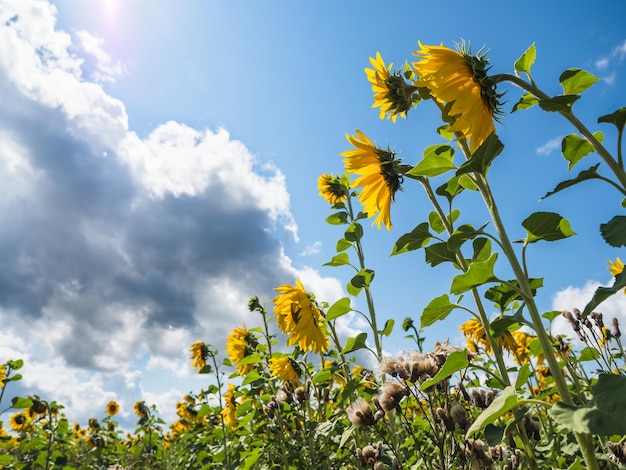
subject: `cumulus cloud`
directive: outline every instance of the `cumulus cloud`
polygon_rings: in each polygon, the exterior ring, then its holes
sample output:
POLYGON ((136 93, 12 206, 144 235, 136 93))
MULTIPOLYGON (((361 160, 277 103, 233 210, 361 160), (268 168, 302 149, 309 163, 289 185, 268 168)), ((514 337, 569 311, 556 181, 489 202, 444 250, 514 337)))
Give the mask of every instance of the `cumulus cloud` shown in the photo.
MULTIPOLYGON (((0 3, 0 93, 4 100, 0 112, 0 176, 4 184, 0 210, 3 227, 0 238, 3 266, 0 276, 0 320, 3 325, 2 360, 23 357, 29 363, 22 386, 33 387, 81 413, 112 398, 107 390, 112 383, 135 394, 142 389, 142 374, 132 366, 137 358, 148 357, 148 370, 190 371, 187 359, 189 344, 199 338, 220 347, 229 329, 245 321, 247 299, 255 294, 271 299, 273 287, 301 278, 322 300, 333 301, 342 295, 338 281, 324 278, 309 268, 298 271, 284 253, 280 241, 288 233, 297 242, 297 226, 289 210, 289 194, 284 175, 270 162, 259 162, 243 143, 232 139, 226 130, 194 129, 179 122, 167 121, 142 138, 129 128, 125 104, 105 92, 101 84, 123 74, 123 66, 106 53, 103 41, 82 30, 73 36, 56 28, 56 8, 45 1, 8 0, 0 3)), ((167 401, 179 392, 172 390, 151 398, 167 401)), ((124 399, 132 406, 133 395, 124 399)))
POLYGON ((558 136, 548 141, 544 144, 536 148, 536 153, 539 155, 544 155, 546 156, 551 154, 555 150, 561 148, 562 137, 558 136))

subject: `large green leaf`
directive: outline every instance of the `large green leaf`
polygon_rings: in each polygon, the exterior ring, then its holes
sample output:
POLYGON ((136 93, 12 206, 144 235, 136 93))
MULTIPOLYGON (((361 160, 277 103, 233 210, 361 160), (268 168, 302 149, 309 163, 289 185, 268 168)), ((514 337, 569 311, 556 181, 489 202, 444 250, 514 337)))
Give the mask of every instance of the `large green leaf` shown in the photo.
POLYGON ((497 279, 492 272, 497 258, 497 253, 493 253, 488 260, 481 262, 471 262, 468 271, 453 278, 452 284, 450 290, 452 294, 458 295, 471 289, 491 281, 497 281, 497 279))
POLYGON ((423 222, 410 232, 401 236, 396 242, 390 256, 396 255, 402 253, 419 249, 426 245, 432 236, 429 230, 429 225, 427 222, 423 222))
POLYGON ((460 308, 459 305, 451 303, 447 294, 445 294, 432 300, 423 310, 420 320, 420 327, 423 328, 431 325, 437 321, 445 319, 455 308, 460 308))
POLYGON ((423 159, 414 167, 405 174, 408 176, 420 176, 431 177, 439 175, 457 167, 453 164, 454 150, 449 145, 443 144, 428 146, 423 153, 423 159))
POLYGON ((626 124, 626 107, 622 107, 613 113, 608 115, 603 115, 598 119, 598 123, 610 123, 614 124, 617 128, 619 130, 623 129, 626 124))
POLYGON ((508 386, 496 397, 489 407, 482 412, 466 432, 466 437, 471 435, 473 433, 479 431, 489 424, 495 421, 504 414, 518 405, 519 401, 516 395, 515 388, 512 386, 508 386))
POLYGON ((485 175, 493 160, 501 153, 504 148, 505 147, 494 132, 480 145, 472 155, 469 160, 459 167, 456 173, 459 176, 463 174, 476 172, 485 175))
POLYGON ((332 214, 326 218, 326 222, 332 225, 336 225, 347 224, 348 216, 348 215, 345 211, 341 211, 332 214))
POLYGON ((576 68, 570 68, 562 73, 559 79, 560 82, 566 95, 575 95, 584 91, 600 80, 599 78, 584 70, 576 68))
MULTIPOLYGON (((437 188, 435 192, 439 195, 445 197, 449 203, 452 203, 453 199, 465 189, 461 183, 459 177, 454 176, 445 183, 437 188)), ((467 176, 464 177, 467 178, 467 176)))
POLYGON ((498 318, 494 320, 490 323, 490 328, 493 334, 493 336, 497 338, 503 336, 508 330, 510 326, 515 325, 522 323, 527 323, 523 315, 523 310, 520 308, 514 315, 510 316, 505 315, 498 318))
POLYGON ((329 308, 325 318, 326 321, 334 320, 352 311, 350 298, 345 297, 338 300, 329 308))
POLYGON ((447 243, 450 250, 453 251, 460 249, 463 244, 468 240, 472 239, 479 235, 483 234, 483 230, 487 224, 484 225, 477 230, 476 230, 469 224, 464 224, 455 230, 453 234, 449 238, 447 243))
POLYGON ((585 307, 583 311, 583 316, 585 317, 591 313, 596 307, 609 297, 614 294, 620 291, 626 287, 626 269, 625 269, 615 277, 613 286, 609 287, 601 287, 597 288, 592 299, 585 307))
POLYGON ((420 385, 421 390, 425 390, 440 382, 455 373, 468 367, 469 363, 467 352, 468 351, 465 350, 461 351, 456 351, 451 353, 447 358, 445 362, 434 377, 424 382, 420 385))
MULTIPOLYGON (((513 300, 521 300, 521 297, 515 289, 510 285, 519 286, 518 280, 512 280, 507 284, 499 284, 488 289, 485 294, 485 298, 497 304, 503 312, 513 300)), ((537 289, 543 286, 543 278, 533 278, 529 280, 533 296, 535 295, 537 289)))
POLYGON ((610 245, 616 247, 626 246, 626 216, 614 216, 609 222, 600 225, 600 231, 605 241, 610 245))
POLYGON ((536 51, 535 42, 529 46, 529 47, 515 63, 514 66, 516 72, 524 72, 530 76, 530 71, 533 64, 536 58, 536 51))
POLYGON ((554 194, 577 184, 584 181, 592 179, 599 179, 601 178, 597 171, 597 170, 600 165, 599 163, 586 170, 581 171, 574 179, 564 181, 560 183, 551 191, 545 195, 540 199, 544 199, 554 194))
POLYGON ((555 241, 569 237, 576 234, 572 230, 568 221, 557 213, 549 212, 537 212, 532 214, 521 223, 527 233, 527 243, 533 243, 541 240, 550 241, 555 241))
POLYGON ((323 264, 323 266, 337 266, 348 265, 350 264, 349 255, 346 253, 340 253, 332 258, 329 262, 323 264))
POLYGON ((550 415, 559 423, 571 431, 582 433, 590 433, 595 435, 608 436, 617 435, 621 436, 626 435, 626 377, 612 374, 601 374, 596 384, 592 387, 593 397, 587 405, 578 407, 565 404, 561 402, 555 404, 549 411, 550 415))
POLYGON ((447 243, 443 242, 435 243, 425 248, 425 260, 433 267, 437 265, 445 262, 449 262, 456 263, 457 259, 456 254, 449 250, 447 243))
MULTIPOLYGON (((568 171, 572 169, 579 161, 590 153, 594 151, 594 148, 591 143, 575 134, 571 134, 563 138, 561 148, 563 156, 569 162, 568 171)), ((595 132, 594 135, 599 142, 603 142, 603 134, 600 132, 595 132)))
POLYGON ((511 112, 513 112, 530 108, 537 104, 540 100, 531 94, 524 94, 520 99, 513 107, 511 112))
POLYGON ((543 110, 551 112, 558 112, 569 113, 574 102, 581 97, 578 95, 559 95, 552 98, 544 99, 539 101, 539 105, 543 110))
POLYGON ((342 351, 343 355, 361 349, 367 348, 366 342, 367 336, 367 332, 362 332, 355 337, 351 337, 347 339, 346 344, 342 351))

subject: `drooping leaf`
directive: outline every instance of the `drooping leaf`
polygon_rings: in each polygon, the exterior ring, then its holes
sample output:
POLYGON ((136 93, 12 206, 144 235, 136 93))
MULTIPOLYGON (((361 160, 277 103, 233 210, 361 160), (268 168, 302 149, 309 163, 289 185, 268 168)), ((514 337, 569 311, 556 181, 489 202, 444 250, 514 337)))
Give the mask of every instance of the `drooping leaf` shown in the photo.
POLYGON ((352 311, 351 306, 351 301, 347 296, 338 300, 329 308, 325 318, 326 321, 331 321, 336 319, 352 311))
POLYGON ((384 328, 379 333, 385 336, 390 336, 393 330, 393 328, 395 324, 395 320, 393 319, 387 319, 385 323, 384 328))
POLYGON ((447 243, 443 242, 435 243, 430 245, 425 248, 425 259, 427 263, 434 267, 439 264, 446 262, 451 262, 456 263, 457 259, 456 254, 448 249, 447 243))
POLYGON ((460 183, 460 177, 454 176, 445 183, 439 187, 435 190, 436 194, 441 196, 446 197, 449 203, 452 203, 453 199, 465 189, 460 183))
POLYGON ((352 221, 350 225, 346 231, 344 235, 345 239, 351 242, 355 242, 361 239, 363 235, 363 230, 362 226, 358 222, 352 221))
POLYGON ((334 225, 347 224, 348 222, 348 215, 345 211, 341 211, 332 214, 325 219, 328 224, 334 225))
MULTIPOLYGON (((501 311, 504 311, 512 301, 523 299, 514 288, 507 284, 499 284, 488 289, 485 293, 485 298, 495 303, 499 306, 501 311)), ((535 295, 537 289, 543 286, 543 278, 532 278, 529 280, 533 296, 535 295)), ((512 280, 508 283, 515 286, 519 286, 518 280, 512 280)))
POLYGON ((530 76, 530 71, 533 64, 536 58, 536 51, 535 42, 529 46, 529 47, 515 63, 514 66, 516 72, 524 72, 530 76))
POLYGON ((520 367, 516 380, 515 386, 516 390, 521 389, 526 383, 532 372, 529 363, 527 363, 520 367))
MULTIPOLYGON (((563 157, 569 162, 568 171, 570 171, 579 161, 590 153, 594 151, 594 148, 591 143, 575 134, 571 134, 563 138, 561 148, 563 157)), ((603 142, 603 134, 600 132, 595 132, 594 135, 599 142, 603 142)))
POLYGON ((424 151, 422 160, 405 174, 408 176, 420 176, 431 177, 436 176, 456 168, 453 162, 454 153, 454 149, 448 145, 444 144, 428 146, 424 151))
POLYGON ((576 234, 572 230, 568 221, 557 213, 549 212, 537 212, 532 214, 521 223, 527 233, 527 243, 534 243, 541 240, 550 241, 554 241, 569 237, 576 234))
POLYGON ((556 318, 561 315, 562 312, 560 311, 547 311, 549 312, 544 312, 541 316, 551 322, 556 318))
POLYGON ((569 113, 574 102, 581 97, 578 95, 559 95, 552 98, 544 99, 539 101, 539 105, 543 110, 551 112, 558 112, 569 113))
POLYGON ((466 437, 470 436, 473 433, 479 431, 489 424, 491 424, 504 414, 518 405, 519 401, 516 395, 515 388, 512 386, 508 386, 496 397, 489 407, 482 412, 466 432, 466 437))
POLYGON ((335 256, 328 262, 323 264, 323 266, 337 266, 348 265, 350 264, 349 255, 346 253, 341 253, 335 256))
POLYGON ((624 270, 615 277, 613 286, 609 287, 601 287, 597 288, 592 299, 585 307, 582 315, 585 317, 591 313, 594 309, 610 296, 620 291, 626 287, 626 270, 624 270))
POLYGON ((614 112, 614 113, 602 116, 598 119, 598 123, 610 123, 614 124, 617 128, 619 130, 623 129, 626 124, 626 107, 623 107, 614 112))
POLYGON ((367 336, 367 332, 363 332, 354 337, 349 337, 346 342, 346 344, 342 352, 342 353, 346 354, 357 350, 362 349, 367 347, 366 342, 367 336))
POLYGON ((463 244, 468 240, 473 239, 477 236, 482 234, 483 229, 485 228, 487 224, 484 225, 477 230, 476 230, 469 224, 464 224, 456 229, 450 237, 447 242, 449 249, 453 251, 460 249, 463 244))
POLYGON ((538 103, 540 100, 531 94, 524 94, 520 99, 513 107, 511 113, 520 110, 524 110, 532 107, 538 103))
POLYGON ((614 216, 609 222, 600 225, 600 232, 606 243, 612 246, 617 247, 626 246, 626 216, 614 216))
POLYGON ((491 256, 491 241, 487 238, 479 237, 474 240, 472 244, 473 246, 473 250, 472 261, 476 262, 480 262, 485 261, 491 256))
POLYGON ((401 236, 396 242, 392 251, 391 256, 418 249, 426 245, 432 236, 429 230, 429 225, 427 222, 423 222, 410 232, 401 236))
POLYGON ((475 172, 483 175, 487 174, 488 169, 495 158, 501 153, 504 148, 505 147, 494 132, 480 145, 472 155, 469 160, 459 167, 455 174, 459 176, 463 174, 471 173, 475 172))
POLYGON ((23 409, 30 408, 33 404, 33 403, 30 399, 23 397, 14 397, 12 400, 12 408, 19 409, 23 409))
POLYGON ((600 165, 599 163, 586 170, 581 171, 574 179, 564 181, 560 183, 551 191, 546 194, 540 199, 544 199, 552 195, 565 189, 575 185, 581 182, 592 179, 600 179, 600 175, 597 173, 597 170, 600 165))
POLYGON ((578 407, 567 405, 561 402, 555 404, 549 411, 550 415, 559 423, 571 431, 582 433, 589 433, 602 436, 626 435, 626 377, 612 374, 600 374, 597 382, 592 388, 593 396, 587 405, 578 407))
POLYGON ((451 353, 447 358, 445 362, 434 377, 423 382, 420 386, 421 390, 425 390, 433 386, 457 372, 466 368, 469 364, 468 356, 466 350, 461 351, 456 351, 451 353))
POLYGON ((576 95, 584 91, 600 80, 599 78, 584 70, 576 68, 570 68, 563 72, 560 77, 559 80, 563 88, 565 95, 576 95))
POLYGON ((423 310, 420 320, 420 327, 423 328, 431 325, 437 321, 445 319, 455 308, 459 308, 461 306, 451 303, 447 294, 445 294, 432 300, 423 310))
POLYGON ((337 241, 336 248, 336 250, 338 253, 343 251, 353 246, 351 242, 350 242, 344 238, 342 238, 337 241))
POLYGON ((490 323, 490 329, 492 330, 493 336, 497 338, 503 336, 508 330, 510 326, 526 322, 521 309, 519 309, 514 315, 508 316, 505 315, 494 320, 490 323))
POLYGON ((497 258, 497 253, 493 253, 488 260, 480 262, 471 262, 468 271, 453 278, 452 284, 450 289, 451 293, 458 295, 462 293, 491 281, 497 281, 497 279, 492 272, 497 258))

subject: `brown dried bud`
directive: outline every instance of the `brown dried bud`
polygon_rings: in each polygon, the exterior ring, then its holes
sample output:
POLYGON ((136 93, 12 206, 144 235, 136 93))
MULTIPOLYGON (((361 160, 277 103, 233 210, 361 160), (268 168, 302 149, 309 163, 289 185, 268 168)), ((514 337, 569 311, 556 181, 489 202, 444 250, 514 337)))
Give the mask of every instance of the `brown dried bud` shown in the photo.
POLYGON ((612 326, 613 330, 612 333, 615 338, 619 338, 621 336, 621 332, 619 328, 619 324, 618 319, 614 317, 613 319, 612 317, 612 326))
POLYGON ((305 388, 300 386, 295 389, 294 393, 298 402, 303 403, 309 398, 308 393, 308 392, 305 388))
POLYGON ((454 402, 450 409, 450 414, 455 423, 462 429, 466 430, 469 424, 467 420, 466 410, 458 402, 454 402))
POLYGON ((399 407, 399 405, 402 399, 409 394, 409 392, 406 386, 394 381, 386 381, 383 385, 379 398, 380 406, 386 411, 394 410, 399 407))
POLYGON ((366 426, 374 424, 376 421, 372 410, 370 406, 366 401, 361 399, 356 399, 347 409, 348 418, 353 425, 358 426, 366 426))
POLYGON ((448 416, 443 408, 440 407, 436 409, 436 417, 442 422, 444 426, 447 431, 453 432, 455 428, 454 422, 451 417, 448 416))

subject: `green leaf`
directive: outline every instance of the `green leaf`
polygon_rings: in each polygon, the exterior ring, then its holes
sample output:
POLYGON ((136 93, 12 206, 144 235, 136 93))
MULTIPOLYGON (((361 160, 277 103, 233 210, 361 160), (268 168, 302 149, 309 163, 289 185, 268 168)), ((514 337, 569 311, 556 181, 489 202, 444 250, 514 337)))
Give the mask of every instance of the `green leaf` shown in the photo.
POLYGON ((562 312, 560 311, 547 311, 549 312, 544 312, 541 316, 551 322, 556 318, 560 316, 562 312))
POLYGON ((243 463, 242 470, 249 470, 257 461, 261 455, 264 449, 258 447, 251 451, 247 451, 245 454, 246 457, 243 463))
POLYGON ((581 97, 578 95, 559 95, 552 98, 544 99, 539 101, 539 106, 544 110, 550 112, 558 112, 569 113, 574 102, 581 97))
POLYGON ((488 424, 485 428, 484 433, 484 437, 487 444, 491 446, 495 446, 502 442, 504 436, 505 428, 501 426, 496 426, 492 424, 488 424))
POLYGON ((242 382, 242 385, 247 385, 256 381, 260 379, 262 379, 262 377, 256 369, 253 369, 249 372, 248 372, 242 382))
POLYGON ((11 360, 7 361, 7 365, 14 370, 18 370, 22 368, 24 363, 25 362, 21 359, 16 359, 18 360, 11 360))
POLYGON ((447 358, 445 362, 434 377, 425 381, 420 385, 420 389, 423 391, 433 386, 457 372, 464 369, 469 366, 467 351, 463 350, 464 351, 456 351, 451 353, 447 358))
POLYGON ((350 242, 355 242, 361 239, 363 235, 363 228, 358 222, 352 221, 350 225, 346 231, 344 235, 346 240, 350 242))
POLYGON ((12 408, 21 409, 30 408, 33 404, 33 403, 30 399, 22 397, 14 397, 12 400, 12 408))
POLYGON ((439 175, 457 167, 453 164, 454 150, 449 145, 443 144, 428 146, 423 153, 423 159, 409 171, 405 173, 408 176, 420 176, 431 177, 439 175))
MULTIPOLYGON (((501 311, 504 311, 510 303, 516 300, 522 300, 522 298, 514 288, 507 284, 499 284, 488 289, 485 294, 485 298, 495 303, 499 306, 501 311)), ((533 278, 529 280, 533 296, 535 295, 537 289, 543 286, 543 278, 533 278)), ((517 280, 512 280, 508 283, 518 287, 520 286, 517 280)))
POLYGON ((457 177, 458 176, 469 173, 479 173, 485 176, 492 162, 503 150, 504 146, 497 136, 494 132, 480 145, 472 155, 469 160, 462 165, 456 172, 457 177))
POLYGON ((577 358, 579 362, 583 362, 597 360, 600 356, 600 352, 595 348, 594 348, 587 346, 581 350, 577 358))
POLYGON ((576 234, 572 231, 568 221, 557 213, 549 212, 537 212, 532 214, 521 223, 527 233, 527 243, 533 243, 540 240, 551 241, 555 241, 569 237, 576 234))
POLYGON ((549 410, 549 414, 559 423, 570 431, 605 436, 617 435, 621 436, 626 435, 626 377, 610 374, 600 374, 597 382, 592 388, 593 396, 587 405, 578 407, 565 404, 561 402, 557 403, 549 410))
POLYGON ((336 248, 336 252, 341 252, 353 246, 351 242, 350 242, 344 238, 342 238, 337 241, 336 248))
MULTIPOLYGON (((563 156, 569 162, 568 171, 570 171, 579 161, 590 153, 594 151, 594 148, 591 143, 575 134, 571 134, 563 138, 561 148, 563 156)), ((595 132, 594 135, 599 142, 603 142, 603 134, 599 132, 595 132)))
POLYGON ((519 369, 515 385, 516 390, 524 387, 532 372, 530 368, 530 364, 526 363, 519 369))
POLYGON ((401 236, 396 242, 390 256, 392 256, 421 248, 426 245, 432 236, 429 230, 429 225, 427 222, 423 222, 410 232, 401 236))
POLYGON ((425 259, 427 263, 431 264, 433 267, 444 262, 449 262, 456 263, 457 259, 455 253, 451 252, 448 248, 447 243, 443 242, 435 243, 425 248, 425 259))
POLYGON ((345 354, 353 352, 357 350, 367 348, 366 342, 367 334, 366 332, 362 332, 355 337, 351 337, 347 339, 346 344, 342 351, 345 354))
POLYGON ((526 322, 521 309, 519 309, 514 315, 510 316, 503 316, 496 319, 491 322, 490 327, 493 333, 493 336, 497 338, 503 336, 508 330, 510 326, 526 322))
POLYGON ((461 248, 461 247, 467 240, 472 239, 482 234, 484 229, 487 224, 484 225, 477 230, 476 230, 469 224, 464 224, 455 230, 453 234, 450 237, 447 242, 448 248, 453 252, 461 248))
POLYGON ((345 211, 341 211, 332 214, 325 219, 327 223, 331 224, 332 225, 336 225, 347 224, 348 219, 348 215, 345 211))
POLYGON ((606 243, 614 247, 626 246, 626 216, 615 216, 609 222, 600 225, 600 232, 606 243))
POLYGON ((261 355, 258 353, 253 353, 244 357, 238 364, 239 365, 255 364, 256 363, 261 362, 261 355))
POLYGON ((497 258, 497 253, 493 253, 491 257, 487 260, 482 262, 471 262, 468 271, 453 278, 452 284, 450 289, 451 293, 457 295, 467 291, 473 288, 484 284, 491 281, 497 281, 497 279, 492 272, 497 258))
POLYGON ((350 265, 349 255, 346 253, 340 253, 332 258, 329 262, 323 264, 323 266, 335 266, 350 265))
POLYGON ((354 276, 350 282, 356 287, 362 288, 370 285, 374 278, 375 272, 369 269, 362 269, 358 274, 354 276))
POLYGON ((4 454, 2 455, 0 455, 0 465, 5 466, 6 466, 10 465, 12 461, 12 457, 10 455, 4 454))
POLYGON ((339 444, 339 448, 342 448, 354 433, 355 429, 355 425, 351 425, 350 427, 345 430, 342 434, 339 444))
POLYGON ((507 412, 517 406, 519 401, 516 395, 515 388, 512 386, 508 386, 496 397, 489 407, 482 412, 466 432, 466 437, 492 423, 507 412))
POLYGON ((609 287, 601 287, 597 288, 591 301, 585 307, 583 311, 583 317, 585 317, 591 313, 597 306, 609 297, 614 294, 622 290, 626 285, 626 270, 624 270, 615 277, 613 286, 609 287))
POLYGON ((444 223, 441 218, 436 211, 431 211, 429 214, 428 218, 430 227, 437 233, 439 234, 446 230, 444 223))
POLYGON ((355 297, 359 294, 362 289, 362 287, 358 287, 353 284, 351 279, 351 281, 346 285, 346 289, 349 294, 355 297))
POLYGON ((326 383, 330 381, 332 378, 333 373, 331 370, 327 369, 323 369, 319 371, 313 377, 313 383, 318 384, 326 383))
POLYGON ((473 248, 473 253, 472 260, 477 262, 486 261, 491 255, 491 241, 486 238, 477 238, 472 242, 473 248))
MULTIPOLYGON (((447 181, 447 182, 436 189, 436 194, 441 196, 446 197, 449 203, 452 203, 453 199, 465 189, 460 183, 460 177, 454 176, 447 181)), ((465 174, 464 176, 466 179, 467 177, 465 174)))
POLYGON ((600 175, 597 173, 597 169, 600 165, 599 163, 586 170, 581 171, 574 179, 564 181, 558 184, 553 190, 542 197, 541 199, 544 199, 554 194, 567 188, 575 185, 581 182, 592 179, 601 179, 600 175))
POLYGON ((584 70, 576 68, 570 68, 563 72, 560 77, 559 80, 563 88, 565 95, 576 95, 584 91, 600 80, 599 78, 584 70))
POLYGON ((385 323, 384 329, 381 331, 379 333, 387 337, 391 335, 395 322, 396 321, 392 319, 388 319, 385 323))
POLYGON ((532 107, 538 103, 540 100, 531 94, 524 94, 520 99, 513 107, 511 112, 515 112, 515 111, 528 109, 532 107))
POLYGON ((529 47, 515 63, 514 66, 516 72, 523 72, 530 76, 530 70, 536 58, 536 51, 535 42, 529 46, 529 47))
POLYGON ((624 128, 626 124, 626 107, 622 107, 613 113, 608 115, 601 116, 598 120, 598 123, 612 123, 617 127, 618 131, 624 128))
POLYGON ((459 308, 461 306, 451 303, 447 294, 445 294, 432 300, 424 309, 420 318, 420 327, 423 328, 431 325, 437 321, 445 319, 455 308, 459 308))
POLYGON ((352 311, 351 306, 351 301, 347 296, 336 301, 329 309, 326 315, 325 320, 330 321, 334 320, 352 311))

